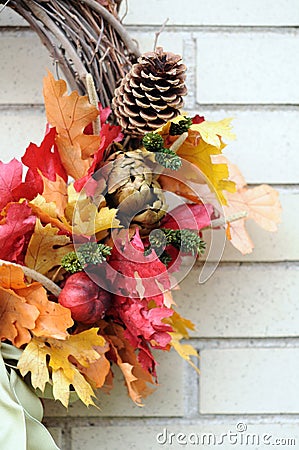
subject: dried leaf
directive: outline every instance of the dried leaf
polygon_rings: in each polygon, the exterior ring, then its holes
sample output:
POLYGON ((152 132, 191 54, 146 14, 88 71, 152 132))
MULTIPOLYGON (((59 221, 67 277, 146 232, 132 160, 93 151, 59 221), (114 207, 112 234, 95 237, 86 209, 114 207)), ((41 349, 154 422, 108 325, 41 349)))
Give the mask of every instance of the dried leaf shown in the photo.
POLYGON ((43 190, 42 195, 48 204, 49 203, 54 202, 56 206, 56 211, 58 216, 64 216, 64 211, 67 205, 67 199, 68 201, 67 192, 67 185, 63 178, 57 175, 55 181, 52 181, 41 175, 43 182, 43 190))
POLYGON ((70 357, 75 359, 83 367, 87 368, 101 357, 94 347, 105 347, 105 339, 97 334, 98 328, 92 328, 92 329, 70 336, 65 340, 47 339, 46 341, 35 337, 25 349, 18 363, 18 368, 24 377, 28 372, 32 373, 31 378, 33 387, 38 388, 43 392, 45 388, 45 384, 49 381, 49 368, 52 368, 51 373, 54 398, 61 401, 66 408, 69 401, 69 389, 72 384, 79 397, 85 405, 95 405, 92 399, 95 395, 92 388, 76 366, 70 361, 70 357), (48 367, 45 355, 49 357, 48 367))
POLYGON ((62 163, 67 173, 75 179, 79 179, 85 176, 91 163, 91 160, 83 159, 93 154, 98 150, 100 143, 100 137, 92 135, 84 135, 84 128, 98 116, 98 112, 97 108, 89 103, 87 96, 81 96, 75 91, 68 95, 65 81, 61 80, 56 81, 50 72, 48 76, 44 78, 44 95, 46 112, 48 121, 52 126, 56 127, 57 135, 56 142, 62 163))
POLYGON ((53 267, 61 265, 61 259, 68 253, 73 250, 73 246, 70 243, 70 238, 64 235, 58 234, 58 229, 49 224, 45 226, 42 225, 39 219, 37 219, 34 232, 31 237, 27 250, 25 258, 25 264, 29 267, 44 275, 46 275, 53 267))

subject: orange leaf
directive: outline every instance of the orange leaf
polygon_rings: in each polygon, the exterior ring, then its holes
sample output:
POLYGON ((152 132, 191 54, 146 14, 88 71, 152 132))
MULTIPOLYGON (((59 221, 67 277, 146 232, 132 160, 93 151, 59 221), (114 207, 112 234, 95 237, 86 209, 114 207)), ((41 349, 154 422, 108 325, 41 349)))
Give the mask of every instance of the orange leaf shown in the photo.
POLYGON ((24 298, 27 304, 34 306, 38 309, 39 315, 36 321, 35 326, 32 330, 33 334, 39 337, 50 337, 58 339, 65 339, 68 335, 67 329, 71 327, 73 323, 70 310, 54 302, 48 300, 46 291, 40 283, 34 283, 22 289, 17 289, 16 292, 20 297, 24 298))
POLYGON ((26 299, 19 295, 14 290, 15 286, 21 287, 22 285, 26 287, 25 283, 20 280, 24 278, 22 270, 13 266, 0 266, 0 315, 1 319, 0 324, 0 339, 3 340, 9 339, 15 346, 19 347, 31 340, 31 335, 29 331, 35 328, 35 322, 39 315, 39 311, 36 306, 27 304, 26 299))
POLYGON ((56 81, 50 71, 44 79, 44 93, 45 105, 48 122, 57 129, 57 135, 56 141, 62 163, 68 174, 75 179, 79 179, 85 175, 90 165, 90 160, 86 159, 98 150, 100 143, 100 137, 92 135, 85 135, 84 130, 87 125, 94 121, 98 114, 97 108, 89 103, 87 96, 81 96, 75 91, 68 95, 65 80, 60 80, 56 81))
POLYGON ((40 173, 43 180, 44 187, 42 195, 45 199, 47 203, 54 202, 56 205, 56 211, 59 216, 63 216, 65 208, 67 204, 68 197, 67 192, 67 185, 63 178, 56 174, 56 180, 52 181, 45 177, 40 173))
POLYGON ((169 176, 164 173, 159 177, 159 184, 161 185, 162 189, 168 192, 172 192, 193 202, 194 203, 201 204, 202 202, 198 196, 197 196, 195 191, 188 186, 187 182, 184 182, 178 179, 178 177, 174 178, 173 176, 169 176))

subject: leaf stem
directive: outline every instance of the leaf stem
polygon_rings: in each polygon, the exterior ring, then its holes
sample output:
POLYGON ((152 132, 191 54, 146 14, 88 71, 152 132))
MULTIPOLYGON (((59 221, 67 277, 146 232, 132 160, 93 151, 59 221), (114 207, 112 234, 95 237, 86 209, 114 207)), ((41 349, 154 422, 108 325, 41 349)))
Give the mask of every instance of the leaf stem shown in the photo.
POLYGON ((40 273, 34 270, 16 263, 12 263, 12 262, 0 259, 0 266, 5 265, 3 264, 11 265, 15 267, 21 268, 25 275, 39 282, 50 292, 57 297, 58 297, 61 291, 61 288, 56 284, 48 278, 40 273))
POLYGON ((221 217, 217 219, 211 221, 211 223, 209 227, 206 228, 208 228, 213 227, 211 228, 216 228, 226 224, 229 223, 239 220, 248 216, 248 212, 246 211, 241 211, 239 212, 234 214, 227 217, 221 217))

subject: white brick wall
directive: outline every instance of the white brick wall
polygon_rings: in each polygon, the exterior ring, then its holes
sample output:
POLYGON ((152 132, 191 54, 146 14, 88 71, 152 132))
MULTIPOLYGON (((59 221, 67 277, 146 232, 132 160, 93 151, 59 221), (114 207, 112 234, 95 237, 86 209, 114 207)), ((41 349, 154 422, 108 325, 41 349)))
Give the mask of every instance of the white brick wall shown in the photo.
MULTIPOLYGON (((298 63, 299 45, 298 31, 299 19, 299 0, 208 0, 191 0, 184 2, 177 0, 128 0, 129 10, 125 22, 132 36, 138 40, 142 51, 152 50, 155 33, 168 16, 169 22, 159 41, 166 49, 182 53, 189 69, 188 78, 189 96, 186 103, 187 111, 201 113, 212 120, 230 116, 235 117, 236 141, 227 148, 226 154, 239 165, 250 184, 266 182, 278 188, 283 206, 283 221, 277 234, 269 234, 249 223, 249 228, 256 246, 253 254, 243 257, 230 246, 226 246, 221 264, 214 275, 206 284, 199 286, 197 282, 200 265, 196 266, 175 295, 180 311, 196 323, 197 329, 192 335, 192 343, 200 350, 200 378, 174 354, 161 355, 159 370, 161 384, 155 394, 146 400, 141 410, 130 403, 119 379, 112 395, 99 398, 101 409, 86 409, 80 404, 72 404, 67 412, 57 404, 46 404, 46 422, 62 450, 128 449, 195 448, 187 439, 208 433, 218 436, 235 432, 239 440, 237 444, 224 443, 217 449, 243 448, 240 439, 247 434, 261 440, 248 448, 263 449, 278 446, 276 438, 284 448, 299 448, 299 407, 298 360, 299 356, 298 195, 299 67, 298 63), (236 428, 238 424, 247 426, 246 432, 236 428), (261 442, 263 435, 271 436, 271 440, 261 442)), ((34 33, 28 29, 26 22, 7 9, 0 16, 0 46, 1 84, 0 107, 1 159, 8 161, 13 155, 20 156, 30 141, 41 141, 45 124, 42 103, 42 79, 46 68, 52 68, 52 61, 34 33)), ((215 448, 205 442, 201 449, 215 448)))

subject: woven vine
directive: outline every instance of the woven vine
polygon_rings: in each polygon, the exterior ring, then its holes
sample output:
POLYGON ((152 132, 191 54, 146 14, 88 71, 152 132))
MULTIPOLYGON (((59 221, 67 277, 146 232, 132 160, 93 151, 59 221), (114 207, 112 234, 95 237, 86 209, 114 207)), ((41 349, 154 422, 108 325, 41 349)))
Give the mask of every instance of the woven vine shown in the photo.
POLYGON ((122 0, 82 0, 78 1, 58 0, 13 0, 6 2, 0 0, 1 4, 5 3, 23 17, 38 35, 55 62, 62 70, 71 88, 78 90, 80 94, 86 93, 85 79, 89 72, 92 76, 95 84, 99 99, 103 106, 110 106, 116 85, 125 75, 139 56, 138 46, 125 29, 118 17, 119 7, 122 0))

